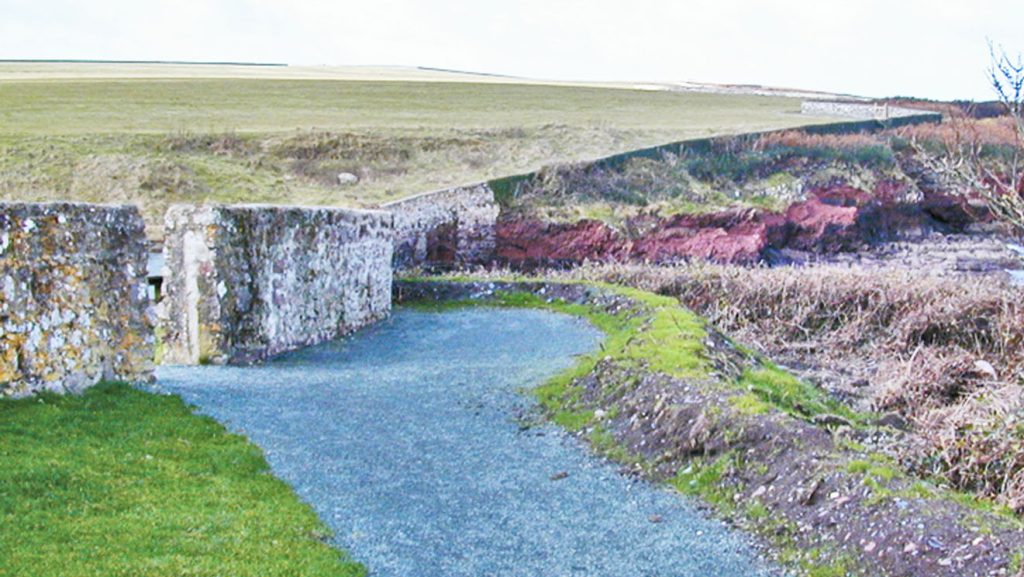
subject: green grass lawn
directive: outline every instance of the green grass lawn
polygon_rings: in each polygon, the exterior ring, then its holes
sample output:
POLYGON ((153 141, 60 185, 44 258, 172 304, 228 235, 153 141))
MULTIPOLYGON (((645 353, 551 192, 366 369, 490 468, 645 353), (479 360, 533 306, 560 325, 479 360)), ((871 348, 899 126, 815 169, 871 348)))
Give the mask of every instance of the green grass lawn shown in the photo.
POLYGON ((104 384, 78 397, 43 396, 0 404, 0 575, 51 577, 316 576, 360 576, 365 570, 325 543, 329 531, 287 485, 272 476, 260 450, 240 436, 230 434, 212 419, 196 415, 178 397, 153 395, 118 384, 104 384))
MULTIPOLYGON (((387 80, 302 77, 317 71, 273 72, 281 76, 213 77, 232 68, 194 67, 180 77, 160 77, 104 78, 93 75, 74 76, 75 65, 31 64, 26 79, 12 72, 18 65, 0 65, 0 200, 130 202, 141 206, 152 236, 159 237, 165 206, 177 202, 265 202, 363 207, 421 192, 534 170, 546 164, 584 160, 681 139, 798 126, 830 120, 799 115, 799 100, 791 98, 630 89, 626 87, 454 80, 452 75, 430 76, 422 71, 405 79, 395 71, 387 80), (336 178, 341 171, 359 175, 358 184, 342 186, 336 178), (49 66, 61 78, 45 78, 49 66)), ((104 65, 90 74, 117 74, 118 65, 104 65)), ((154 74, 159 65, 139 71, 126 65, 126 72, 154 74)))

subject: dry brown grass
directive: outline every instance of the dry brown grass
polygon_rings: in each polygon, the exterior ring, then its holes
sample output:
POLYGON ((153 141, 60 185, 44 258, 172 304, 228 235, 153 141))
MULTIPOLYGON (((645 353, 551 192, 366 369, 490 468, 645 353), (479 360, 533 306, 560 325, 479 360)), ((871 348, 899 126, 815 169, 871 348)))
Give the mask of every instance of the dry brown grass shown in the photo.
POLYGON ((958 118, 938 124, 923 124, 904 127, 893 132, 896 136, 909 140, 940 143, 947 151, 965 143, 993 146, 1016 146, 1018 142, 1013 118, 1007 116, 995 118, 977 119, 958 118))
POLYGON ((877 134, 860 133, 840 134, 812 134, 798 130, 770 133, 759 137, 753 146, 754 150, 763 150, 767 148, 780 146, 784 147, 803 148, 854 149, 887 145, 887 139, 877 134))
POLYGON ((571 277, 624 284, 675 296, 729 334, 771 356, 790 355, 794 349, 806 352, 802 360, 824 367, 845 365, 870 383, 865 389, 871 407, 881 412, 899 412, 911 423, 915 441, 900 448, 905 462, 922 474, 942 477, 955 487, 995 498, 1019 511, 1024 509, 1024 410, 1024 307, 1021 292, 994 280, 942 277, 907 271, 881 271, 842 267, 786 268, 748 268, 699 264, 664 268, 638 265, 589 265, 565 274, 571 277))

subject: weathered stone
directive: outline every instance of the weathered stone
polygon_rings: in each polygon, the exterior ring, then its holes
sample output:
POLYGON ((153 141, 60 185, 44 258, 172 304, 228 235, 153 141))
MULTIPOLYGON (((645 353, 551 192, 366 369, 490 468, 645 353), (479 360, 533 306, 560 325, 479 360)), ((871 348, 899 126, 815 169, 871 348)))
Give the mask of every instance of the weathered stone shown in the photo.
POLYGON ((339 185, 350 185, 358 183, 360 179, 358 176, 352 173, 342 172, 337 175, 337 178, 339 185))
POLYGON ((941 119, 940 115, 919 109, 902 107, 886 103, 860 100, 828 100, 812 99, 801 102, 801 113, 806 115, 825 116, 841 116, 860 119, 873 119, 884 120, 925 115, 935 116, 936 121, 941 119))
POLYGON ((142 217, 134 206, 109 206, 73 203, 0 203, 0 396, 24 396, 43 391, 62 393, 81 391, 102 379, 138 382, 152 379, 154 347, 153 327, 145 277, 146 244, 142 217))
POLYGON ((388 212, 250 205, 236 206, 205 206, 175 205, 167 211, 164 253, 170 276, 165 279, 165 362, 192 364, 207 362, 251 363, 285 351, 333 339, 387 316, 391 307, 392 217, 388 212))

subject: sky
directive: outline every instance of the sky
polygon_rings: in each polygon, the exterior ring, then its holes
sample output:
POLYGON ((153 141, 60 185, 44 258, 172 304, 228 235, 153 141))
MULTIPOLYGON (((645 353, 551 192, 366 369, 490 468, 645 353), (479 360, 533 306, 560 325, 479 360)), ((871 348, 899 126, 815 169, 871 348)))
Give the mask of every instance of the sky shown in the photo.
POLYGON ((939 99, 992 99, 986 76, 989 38, 1014 53, 1024 50, 1024 0, 433 0, 275 0, 0 0, 0 59, 80 59, 280 62, 307 65, 388 65, 423 66, 561 80, 664 82, 684 81, 748 84, 819 90, 869 96, 911 96, 939 99))

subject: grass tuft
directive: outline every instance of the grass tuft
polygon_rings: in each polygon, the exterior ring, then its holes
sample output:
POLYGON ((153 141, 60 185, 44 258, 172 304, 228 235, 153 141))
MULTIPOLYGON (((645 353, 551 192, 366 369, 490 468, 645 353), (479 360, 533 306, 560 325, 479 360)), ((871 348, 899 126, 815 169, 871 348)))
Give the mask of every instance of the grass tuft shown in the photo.
MULTIPOLYGON (((830 397, 827 393, 816 387, 769 363, 765 363, 762 368, 745 370, 737 383, 763 402, 780 409, 794 417, 805 419, 821 415, 837 415, 853 423, 862 422, 866 419, 848 407, 830 397)), ((746 403, 750 409, 750 400, 737 402, 746 403)))

